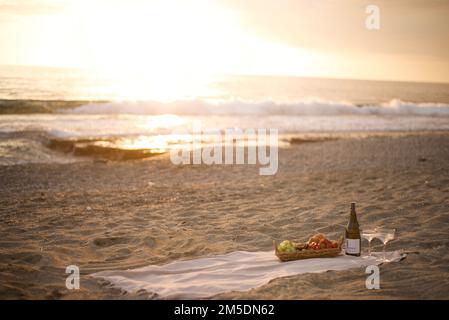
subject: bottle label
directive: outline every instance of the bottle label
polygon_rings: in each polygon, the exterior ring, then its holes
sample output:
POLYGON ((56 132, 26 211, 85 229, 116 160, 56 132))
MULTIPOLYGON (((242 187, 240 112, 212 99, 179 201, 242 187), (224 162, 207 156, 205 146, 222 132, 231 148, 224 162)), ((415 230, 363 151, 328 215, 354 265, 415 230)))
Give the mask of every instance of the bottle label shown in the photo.
POLYGON ((353 254, 360 254, 360 244, 361 240, 359 239, 346 239, 346 253, 353 254))

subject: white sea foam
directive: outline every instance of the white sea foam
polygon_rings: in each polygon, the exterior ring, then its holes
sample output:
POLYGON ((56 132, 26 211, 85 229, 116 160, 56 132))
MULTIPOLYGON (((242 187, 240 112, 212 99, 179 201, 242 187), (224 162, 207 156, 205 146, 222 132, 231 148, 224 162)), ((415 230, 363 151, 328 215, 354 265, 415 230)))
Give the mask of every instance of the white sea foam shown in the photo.
POLYGON ((254 102, 241 100, 219 101, 206 101, 196 100, 165 103, 149 101, 145 102, 115 102, 99 104, 89 104, 70 110, 60 111, 65 113, 86 114, 155 114, 202 115, 324 115, 328 116, 337 115, 403 115, 426 116, 449 116, 449 104, 437 103, 418 103, 406 102, 396 99, 376 105, 364 105, 360 106, 349 102, 315 101, 287 102, 278 102, 270 101, 254 102))

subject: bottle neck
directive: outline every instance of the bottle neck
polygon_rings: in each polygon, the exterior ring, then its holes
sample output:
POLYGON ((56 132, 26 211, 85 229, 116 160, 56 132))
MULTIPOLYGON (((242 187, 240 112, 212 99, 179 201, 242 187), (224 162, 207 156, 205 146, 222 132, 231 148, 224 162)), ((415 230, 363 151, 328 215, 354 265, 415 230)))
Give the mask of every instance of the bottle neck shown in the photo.
POLYGON ((359 226, 356 213, 355 207, 355 203, 351 203, 350 219, 349 222, 348 226, 357 227, 359 226))

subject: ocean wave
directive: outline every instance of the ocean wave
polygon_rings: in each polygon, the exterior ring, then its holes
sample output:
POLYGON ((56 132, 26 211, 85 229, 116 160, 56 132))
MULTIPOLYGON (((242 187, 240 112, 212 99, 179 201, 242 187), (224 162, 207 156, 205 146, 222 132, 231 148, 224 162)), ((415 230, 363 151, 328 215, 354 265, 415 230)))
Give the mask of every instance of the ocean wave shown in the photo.
MULTIPOLYGON (((0 99, 0 114, 48 114, 58 112, 65 109, 69 109, 79 107, 91 103, 91 101, 81 100, 44 100, 22 99, 0 99)), ((98 102, 107 102, 105 101, 95 101, 98 102)))
POLYGON ((70 163, 75 161, 75 159, 66 156, 65 154, 56 152, 47 146, 50 136, 45 131, 22 131, 20 132, 0 132, 0 166, 33 163, 70 163))
POLYGON ((256 102, 239 100, 225 101, 204 101, 198 100, 164 103, 151 101, 141 102, 126 102, 92 103, 71 109, 60 111, 65 113, 86 114, 156 114, 201 115, 324 115, 328 116, 337 115, 403 115, 426 116, 449 116, 449 104, 437 103, 419 103, 407 102, 395 99, 388 102, 375 105, 366 104, 362 105, 348 102, 316 101, 292 102, 280 102, 268 101, 256 102))

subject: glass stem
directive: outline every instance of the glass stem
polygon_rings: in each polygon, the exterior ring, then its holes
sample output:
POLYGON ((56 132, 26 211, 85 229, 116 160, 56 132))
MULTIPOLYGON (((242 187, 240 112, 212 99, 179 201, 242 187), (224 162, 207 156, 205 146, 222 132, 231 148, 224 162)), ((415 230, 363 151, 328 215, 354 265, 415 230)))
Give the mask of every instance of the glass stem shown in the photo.
POLYGON ((371 243, 370 245, 371 241, 368 241, 368 256, 371 256, 371 243))
POLYGON ((386 261, 386 243, 384 243, 383 250, 383 260, 386 261))

